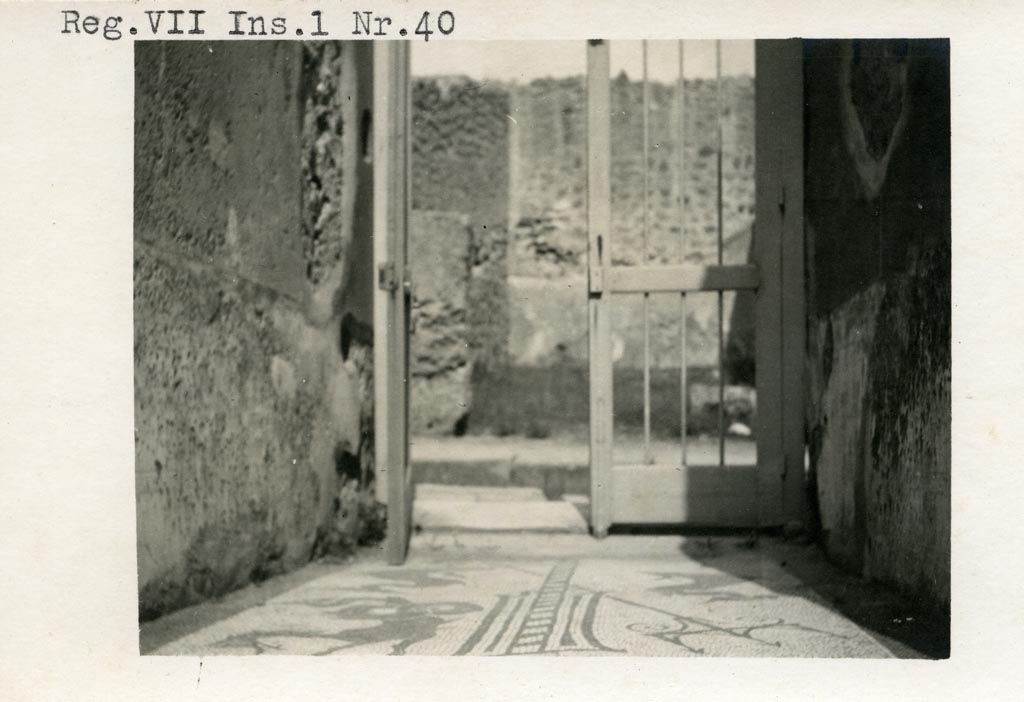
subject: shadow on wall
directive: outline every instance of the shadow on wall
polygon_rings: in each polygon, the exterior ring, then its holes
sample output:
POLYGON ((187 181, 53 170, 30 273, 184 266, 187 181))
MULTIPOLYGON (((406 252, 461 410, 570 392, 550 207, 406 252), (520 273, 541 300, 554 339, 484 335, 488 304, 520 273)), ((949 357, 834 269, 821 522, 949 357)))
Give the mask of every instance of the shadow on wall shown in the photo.
POLYGON ((939 610, 948 611, 950 570, 951 288, 949 41, 945 40, 805 41, 806 212, 808 328, 806 421, 813 493, 821 520, 821 538, 829 557, 850 569, 897 586, 939 610))

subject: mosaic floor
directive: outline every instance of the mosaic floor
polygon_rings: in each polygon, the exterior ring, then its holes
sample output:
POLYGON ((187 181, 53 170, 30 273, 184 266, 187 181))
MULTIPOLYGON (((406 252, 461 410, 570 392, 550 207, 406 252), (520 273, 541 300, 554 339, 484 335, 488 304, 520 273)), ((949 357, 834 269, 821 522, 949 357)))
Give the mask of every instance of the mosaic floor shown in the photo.
POLYGON ((798 580, 770 560, 734 547, 705 560, 688 554, 682 537, 610 537, 599 542, 586 535, 504 535, 428 534, 415 538, 407 565, 393 568, 374 558, 322 569, 322 573, 262 602, 206 624, 151 651, 156 654, 215 654, 568 655, 886 657, 893 655, 865 631, 824 605, 798 580))

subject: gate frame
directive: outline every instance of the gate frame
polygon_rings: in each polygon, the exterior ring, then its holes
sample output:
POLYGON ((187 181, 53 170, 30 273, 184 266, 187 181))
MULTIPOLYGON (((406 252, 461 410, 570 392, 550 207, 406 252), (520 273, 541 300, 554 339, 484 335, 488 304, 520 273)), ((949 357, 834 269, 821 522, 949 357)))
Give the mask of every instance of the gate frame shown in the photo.
MULTIPOLYGON (((758 383, 757 527, 806 522, 805 489, 803 365, 805 342, 803 183, 803 57, 801 40, 755 40, 755 139, 756 227, 753 250, 759 274, 756 308, 756 344, 758 383)), ((406 255, 411 203, 411 88, 408 41, 374 42, 374 264, 378 279, 374 294, 375 451, 378 499, 388 504, 387 557, 390 564, 401 564, 405 560, 411 527, 412 492, 408 429, 409 297, 411 289, 406 273, 406 255)), ((587 49, 588 322, 589 326, 591 527, 595 536, 604 537, 613 520, 611 298, 604 289, 612 276, 607 247, 610 228, 610 67, 608 43, 590 39, 587 49)))
MULTIPOLYGON (((761 515, 762 525, 806 524, 805 486, 804 369, 806 327, 805 296, 804 207, 804 143, 803 48, 801 39, 755 40, 755 182, 756 188, 754 256, 761 270, 762 287, 758 294, 756 345, 757 360, 767 370, 765 398, 758 387, 758 452, 760 464, 762 452, 761 436, 771 437, 763 452, 767 465, 758 475, 771 487, 781 487, 781 503, 761 515), (773 232, 775 236, 756 236, 761 231, 773 232)), ((760 384, 761 365, 756 368, 760 384)))
MULTIPOLYGON (((739 526, 763 527, 805 522, 804 487, 803 364, 805 340, 803 194, 803 81, 802 44, 801 40, 755 40, 755 146, 756 228, 752 261, 756 266, 756 327, 758 463, 755 470, 725 467, 701 475, 715 484, 700 497, 713 504, 708 511, 727 524, 730 513, 748 512, 739 526), (730 496, 729 490, 750 491, 751 495, 730 496)), ((611 353, 611 291, 658 289, 719 289, 708 274, 691 276, 687 266, 660 267, 647 270, 611 267, 608 253, 611 228, 610 50, 607 41, 589 40, 587 50, 588 326, 589 330, 591 525, 594 534, 602 538, 615 520, 615 494, 621 502, 630 501, 627 513, 645 515, 646 502, 675 508, 680 515, 687 515, 687 508, 672 501, 695 496, 692 476, 704 468, 684 466, 676 478, 666 466, 629 472, 613 465, 613 369, 611 353)), ((728 271, 732 280, 741 280, 740 270, 728 271)), ((649 522, 658 522, 658 515, 651 512, 649 522)))

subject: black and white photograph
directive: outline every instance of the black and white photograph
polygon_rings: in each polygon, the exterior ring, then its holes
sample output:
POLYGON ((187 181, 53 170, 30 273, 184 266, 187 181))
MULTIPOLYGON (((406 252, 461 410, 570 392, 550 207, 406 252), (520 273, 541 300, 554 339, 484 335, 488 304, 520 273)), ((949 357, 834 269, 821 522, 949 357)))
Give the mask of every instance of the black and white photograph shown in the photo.
POLYGON ((710 700, 1018 700, 1024 673, 1014 658, 1024 626, 1017 602, 1024 575, 1021 477, 1024 313, 1018 288, 1024 171, 1024 22, 998 2, 717 0, 478 3, 471 0, 212 0, 187 5, 161 0, 0 0, 0 623, 0 699, 249 702, 268 700, 710 700))
POLYGON ((258 654, 752 656, 942 658, 949 655, 950 551, 950 46, 945 39, 408 42, 139 42, 135 44, 134 249, 135 476, 142 653, 198 655, 258 654))

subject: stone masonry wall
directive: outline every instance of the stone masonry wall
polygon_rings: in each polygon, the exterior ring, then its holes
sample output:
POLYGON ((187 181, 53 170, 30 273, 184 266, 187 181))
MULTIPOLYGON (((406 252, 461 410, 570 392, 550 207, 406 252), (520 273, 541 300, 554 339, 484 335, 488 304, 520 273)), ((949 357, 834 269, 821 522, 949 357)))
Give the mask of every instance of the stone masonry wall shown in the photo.
POLYGON ((413 213, 412 234, 409 238, 409 265, 415 285, 415 327, 411 336, 411 363, 413 378, 410 388, 410 417, 415 432, 439 431, 450 433, 463 421, 472 400, 471 381, 474 353, 470 347, 469 308, 470 281, 472 270, 470 261, 472 232, 468 215, 416 209, 413 213))
POLYGON ((949 46, 947 41, 909 41, 806 42, 805 46, 807 292, 808 296, 807 419, 812 501, 825 548, 834 560, 854 570, 898 586, 930 606, 948 611, 950 595, 950 426, 951 420, 950 135, 949 46))
MULTIPOLYGON (((519 189, 510 273, 516 278, 578 279, 574 296, 582 295, 587 251, 585 149, 586 145, 585 100, 581 79, 543 80, 516 89, 516 111, 519 151, 513 158, 519 189)), ((651 84, 650 157, 648 165, 648 263, 713 263, 717 260, 716 101, 714 82, 698 80, 686 84, 683 231, 680 235, 679 112, 676 86, 651 84)), ((642 264, 643 195, 642 85, 620 74, 612 83, 612 255, 615 265, 642 264)), ((753 82, 750 76, 724 79, 722 95, 724 262, 739 263, 748 261, 754 210, 753 149, 753 82)), ((717 303, 715 294, 691 295, 688 322, 688 355, 694 365, 713 366, 717 361, 717 303)), ((573 323, 560 333, 543 325, 536 329, 551 341, 514 336, 513 343, 523 346, 524 356, 514 355, 515 361, 531 363, 560 345, 573 351, 576 358, 585 363, 586 337, 586 308, 575 303, 573 323)), ((665 368, 677 365, 678 312, 676 304, 656 305, 653 322, 659 342, 652 353, 655 366, 665 368)), ((619 361, 628 368, 642 365, 639 326, 640 295, 623 298, 618 336, 624 347, 619 361)), ((729 330, 734 297, 729 296, 725 322, 729 330)), ((553 295, 563 297, 569 285, 552 285, 553 295)), ((525 295, 527 306, 531 298, 544 305, 543 296, 525 295)), ((538 310, 530 315, 538 320, 547 316, 538 310)), ((537 283, 523 282, 524 287, 536 288, 537 283)), ((562 306, 561 298, 547 304, 562 306)))
POLYGON ((416 330, 411 338, 412 374, 410 418, 413 432, 431 431, 447 433, 463 429, 472 399, 472 375, 507 366, 509 319, 507 279, 507 212, 509 195, 508 144, 509 93, 461 79, 417 80, 413 87, 413 224, 410 234, 410 262, 414 283, 414 315, 416 330))
POLYGON ((340 540, 360 538, 359 508, 372 474, 370 288, 348 273, 369 232, 355 205, 360 175, 360 108, 369 104, 368 51, 350 44, 143 42, 136 44, 134 320, 136 475, 140 616, 145 619, 292 568, 340 540))
MULTIPOLYGON (((478 287, 469 298, 483 314, 468 317, 465 326, 449 327, 453 335, 484 335, 490 352, 465 359, 471 370, 462 365, 438 373, 427 357, 436 337, 420 323, 412 344, 416 359, 412 395, 426 397, 426 388, 460 400, 458 414, 446 399, 438 422, 437 407, 413 401, 412 417, 417 431, 530 432, 537 423, 572 429, 586 426, 586 385, 571 393, 544 394, 541 385, 557 386, 566 369, 587 367, 585 104, 583 77, 480 86, 459 78, 422 78, 415 88, 414 202, 419 209, 450 212, 456 218, 491 223, 489 228, 471 225, 471 249, 487 263, 472 266, 478 287)), ((747 262, 750 253, 754 209, 753 152, 753 79, 747 76, 725 79, 719 104, 713 81, 693 81, 686 84, 684 214, 680 217, 679 111, 675 85, 651 84, 649 187, 649 263, 714 263, 717 259, 716 110, 722 113, 724 262, 747 262)), ((617 265, 639 265, 643 216, 642 86, 621 75, 612 82, 612 254, 617 265)), ((674 295, 651 298, 652 356, 658 431, 678 434, 679 301, 674 295)), ((641 296, 616 298, 617 420, 628 426, 640 422, 635 393, 642 361, 641 296)), ((707 388, 717 384, 718 316, 716 294, 688 296, 687 346, 693 402, 703 406, 707 388)), ((726 370, 729 384, 754 384, 752 294, 729 294, 725 296, 726 370)), ((417 277, 448 274, 448 262, 430 263, 419 248, 417 277)), ((438 245, 451 246, 450 237, 425 224, 419 235, 438 245)), ((702 430, 700 412, 690 411, 692 430, 702 430)), ((734 418, 751 422, 751 403, 734 418)))
MULTIPOLYGON (((536 80, 526 86, 513 86, 515 129, 518 133, 518 154, 513 156, 517 191, 513 216, 517 228, 516 244, 523 268, 513 267, 513 274, 560 273, 565 270, 582 273, 586 262, 586 104, 582 78, 536 80), (558 264, 555 272, 542 264, 558 264)), ((678 263, 684 259, 699 263, 713 259, 717 252, 716 191, 716 94, 714 81, 694 80, 685 85, 685 198, 683 215, 685 254, 681 254, 679 197, 679 107, 676 86, 651 82, 649 188, 649 262, 678 263)), ((622 74, 612 81, 612 260, 618 265, 640 264, 643 219, 642 84, 622 74)), ((723 205, 727 263, 745 261, 754 206, 753 79, 749 76, 724 78, 721 97, 723 152, 723 205)))

